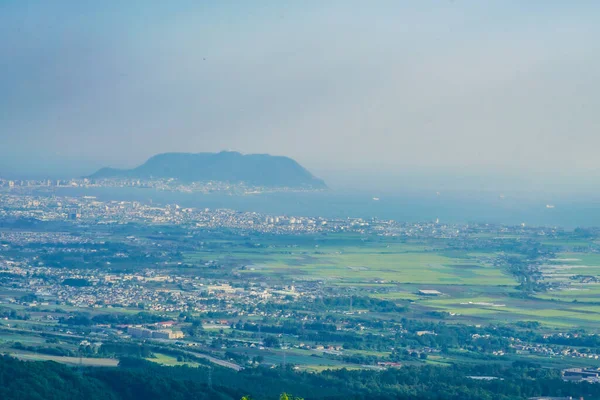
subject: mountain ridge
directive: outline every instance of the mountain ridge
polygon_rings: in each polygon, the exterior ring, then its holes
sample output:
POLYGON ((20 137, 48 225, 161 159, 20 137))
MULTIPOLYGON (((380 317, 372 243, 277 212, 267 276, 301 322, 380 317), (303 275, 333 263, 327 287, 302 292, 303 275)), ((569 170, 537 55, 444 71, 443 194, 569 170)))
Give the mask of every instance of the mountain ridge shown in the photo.
POLYGON ((185 182, 204 181, 243 182, 259 186, 304 188, 323 189, 327 187, 324 181, 316 177, 293 159, 283 156, 274 156, 267 154, 249 154, 245 155, 238 152, 224 151, 217 153, 186 153, 182 152, 162 153, 150 157, 145 163, 131 169, 102 168, 88 177, 93 179, 114 178, 146 179, 153 178, 173 178, 185 182))

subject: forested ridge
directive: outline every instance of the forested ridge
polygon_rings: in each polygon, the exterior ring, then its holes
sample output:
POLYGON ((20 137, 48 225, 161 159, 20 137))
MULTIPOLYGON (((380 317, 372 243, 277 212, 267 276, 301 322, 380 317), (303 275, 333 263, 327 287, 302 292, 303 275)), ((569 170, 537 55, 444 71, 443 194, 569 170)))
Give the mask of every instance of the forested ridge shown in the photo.
POLYGON ((541 369, 525 364, 515 364, 509 367, 482 365, 470 367, 459 366, 441 367, 434 366, 416 367, 406 367, 378 372, 366 370, 335 370, 318 373, 295 372, 290 367, 286 370, 261 368, 249 369, 237 373, 223 368, 213 367, 209 378, 208 367, 163 367, 141 359, 123 359, 118 368, 74 368, 51 362, 25 362, 3 355, 0 359, 0 398, 6 400, 75 400, 79 399, 92 400, 167 399, 174 400, 238 399, 248 395, 253 399, 276 399, 285 391, 307 399, 335 400, 340 399, 448 399, 474 400, 491 399, 509 400, 544 395, 584 397, 588 399, 600 399, 600 386, 584 383, 579 384, 563 382, 558 371, 549 369, 541 369), (468 378, 469 374, 494 376, 500 378, 488 381, 468 378))

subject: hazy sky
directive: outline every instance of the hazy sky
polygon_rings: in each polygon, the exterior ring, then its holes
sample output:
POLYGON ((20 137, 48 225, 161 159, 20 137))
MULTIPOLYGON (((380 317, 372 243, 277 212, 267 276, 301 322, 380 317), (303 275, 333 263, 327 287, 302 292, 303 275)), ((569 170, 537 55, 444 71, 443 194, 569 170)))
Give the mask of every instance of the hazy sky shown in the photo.
POLYGON ((359 0, 245 1, 0 0, 0 173, 88 173, 101 166, 130 167, 156 153, 168 151, 215 151, 231 149, 247 153, 269 153, 293 157, 318 175, 350 178, 381 174, 443 174, 528 176, 557 174, 567 180, 574 176, 600 177, 600 42, 600 1, 531 0, 371 1, 359 0))

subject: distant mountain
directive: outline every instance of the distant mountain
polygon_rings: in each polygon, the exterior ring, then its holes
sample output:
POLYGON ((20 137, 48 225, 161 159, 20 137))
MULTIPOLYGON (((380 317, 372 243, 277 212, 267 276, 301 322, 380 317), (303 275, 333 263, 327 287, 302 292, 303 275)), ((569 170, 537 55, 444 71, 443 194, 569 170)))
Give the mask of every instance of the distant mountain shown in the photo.
POLYGON ((246 155, 236 152, 224 152, 217 153, 165 153, 156 155, 147 160, 144 164, 132 169, 125 169, 103 168, 89 177, 93 179, 112 178, 130 178, 137 179, 160 178, 174 178, 184 182, 204 181, 243 182, 259 186, 305 188, 312 188, 317 189, 326 188, 324 181, 316 177, 291 158, 280 156, 273 156, 266 154, 252 154, 246 155))

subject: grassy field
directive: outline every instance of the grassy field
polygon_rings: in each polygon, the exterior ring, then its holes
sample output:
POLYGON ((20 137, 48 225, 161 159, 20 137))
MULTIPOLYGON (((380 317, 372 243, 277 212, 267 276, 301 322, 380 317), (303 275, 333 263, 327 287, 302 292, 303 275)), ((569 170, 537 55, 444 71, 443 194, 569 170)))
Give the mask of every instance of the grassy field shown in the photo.
MULTIPOLYGON (((323 357, 322 352, 310 350, 290 348, 285 350, 285 361, 290 364, 301 365, 304 369, 319 370, 330 368, 336 368, 349 367, 352 365, 336 360, 330 359, 323 357)), ((266 349, 262 350, 255 348, 247 348, 243 349, 235 349, 234 351, 243 353, 247 355, 251 358, 256 356, 260 356, 264 357, 264 363, 278 365, 283 363, 284 357, 284 351, 280 349, 266 349)))
POLYGON ((190 262, 201 259, 215 259, 222 262, 237 263, 245 266, 243 273, 305 279, 315 279, 354 284, 377 281, 404 283, 459 285, 467 284, 472 285, 515 285, 514 280, 499 269, 480 262, 479 255, 457 252, 445 255, 426 247, 399 243, 379 243, 355 241, 351 244, 340 245, 336 242, 286 248, 253 248, 235 247, 217 254, 211 252, 188 254, 186 259, 190 262))
MULTIPOLYGON (((490 262, 497 254, 480 251, 469 252, 446 249, 444 242, 432 242, 427 245, 384 238, 371 239, 349 234, 329 238, 295 239, 291 237, 283 241, 265 239, 264 243, 255 243, 253 247, 229 241, 219 252, 211 249, 185 255, 189 262, 212 259, 237 267, 240 273, 285 281, 292 279, 322 281, 330 286, 351 287, 355 293, 363 293, 374 297, 400 302, 411 302, 417 305, 417 310, 436 310, 451 313, 456 320, 469 323, 539 321, 551 328, 579 327, 600 328, 600 283, 579 283, 571 277, 578 275, 600 276, 600 254, 559 252, 554 260, 540 267, 546 282, 561 282, 561 289, 538 293, 532 298, 519 298, 514 277, 490 262), (434 289, 443 293, 438 298, 418 295, 419 289, 434 289)), ((567 246, 584 246, 586 241, 561 242, 549 240, 542 245, 560 248, 567 246)))
POLYGON ((490 296, 488 297, 438 298, 421 301, 423 304, 438 310, 454 314, 458 317, 476 317, 500 322, 536 321, 551 327, 586 327, 600 329, 600 305, 587 305, 579 303, 564 303, 533 298, 529 299, 515 298, 508 296, 490 296))
POLYGON ((99 367, 114 367, 118 365, 118 360, 106 358, 83 358, 73 357, 55 356, 30 353, 11 353, 11 355, 22 360, 35 361, 51 361, 71 365, 79 365, 99 367))
POLYGON ((19 342, 25 345, 31 346, 32 345, 40 345, 45 343, 46 339, 39 336, 32 335, 28 334, 15 333, 7 332, 0 332, 0 345, 4 342, 19 342))
POLYGON ((159 364, 167 366, 178 366, 187 365, 191 367, 197 367, 201 364, 195 362, 185 361, 177 361, 177 358, 169 355, 159 353, 155 353, 153 358, 147 358, 146 360, 159 364))
POLYGON ((600 254, 590 253, 559 253, 557 258, 552 260, 541 268, 545 281, 555 284, 559 287, 536 296, 541 299, 564 303, 592 303, 592 307, 585 307, 576 305, 576 309, 594 313, 598 311, 598 308, 593 306, 600 305, 600 282, 595 282, 593 278, 600 279, 600 254))

